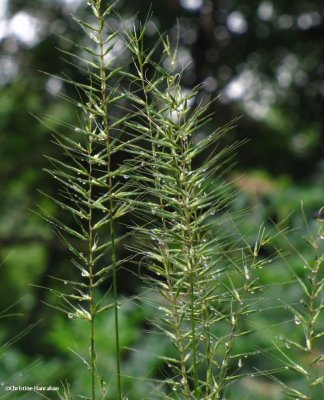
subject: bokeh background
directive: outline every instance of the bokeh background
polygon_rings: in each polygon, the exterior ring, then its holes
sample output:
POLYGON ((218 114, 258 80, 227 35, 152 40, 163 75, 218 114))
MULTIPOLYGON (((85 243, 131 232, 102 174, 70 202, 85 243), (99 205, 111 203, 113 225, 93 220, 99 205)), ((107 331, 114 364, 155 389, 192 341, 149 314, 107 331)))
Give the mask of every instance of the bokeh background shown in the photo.
MULTIPOLYGON (((253 236, 261 223, 277 223, 286 218, 286 227, 299 228, 291 238, 301 252, 307 252, 300 205, 302 200, 306 216, 311 223, 314 214, 323 206, 324 180, 324 1, 298 0, 286 1, 220 0, 120 0, 117 7, 124 21, 143 20, 152 11, 146 39, 153 42, 156 38, 156 28, 169 34, 173 44, 178 43, 178 67, 183 73, 184 90, 203 83, 201 96, 218 98, 212 105, 212 127, 220 126, 241 115, 236 127, 224 141, 230 142, 248 139, 235 156, 237 163, 228 176, 240 190, 233 205, 238 209, 249 209, 240 226, 248 237, 253 236)), ((71 380, 82 393, 82 383, 87 380, 87 371, 75 373, 79 361, 69 349, 75 350, 76 342, 86 344, 87 335, 80 323, 68 321, 66 317, 44 304, 50 301, 50 293, 42 288, 55 285, 50 276, 73 278, 70 257, 49 227, 37 214, 39 206, 57 216, 59 211, 40 191, 55 195, 58 189, 43 169, 47 164, 44 154, 59 156, 59 151, 51 142, 50 132, 35 117, 47 115, 69 122, 76 120, 76 112, 69 103, 62 101, 61 95, 76 95, 55 76, 65 74, 76 79, 83 79, 73 67, 65 62, 58 48, 73 52, 78 42, 83 40, 83 34, 70 16, 86 17, 88 11, 84 0, 0 0, 0 314, 0 381, 52 385, 71 380), (39 71, 46 71, 54 76, 45 75, 39 71)), ((144 350, 124 356, 126 374, 144 376, 159 369, 158 360, 145 356, 148 349, 153 353, 164 352, 167 344, 155 336, 143 333, 145 311, 136 308, 128 296, 138 293, 138 283, 131 274, 121 273, 120 288, 125 297, 122 318, 122 345, 144 350)), ((107 372, 113 365, 113 340, 110 316, 102 320, 99 341, 105 347, 107 372)), ((279 399, 277 391, 256 387, 256 399, 279 399)), ((143 396, 142 382, 129 383, 134 400, 143 396)), ((112 16, 110 22, 118 27, 118 17, 112 16)))

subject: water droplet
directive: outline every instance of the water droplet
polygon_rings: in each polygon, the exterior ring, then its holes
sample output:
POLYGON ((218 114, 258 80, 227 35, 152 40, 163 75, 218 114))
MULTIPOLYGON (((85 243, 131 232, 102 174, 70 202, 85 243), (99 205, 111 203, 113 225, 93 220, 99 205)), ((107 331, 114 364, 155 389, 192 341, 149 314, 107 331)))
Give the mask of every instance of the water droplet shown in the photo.
POLYGON ((66 286, 68 282, 66 281, 64 281, 64 283, 66 286))
POLYGON ((290 349, 290 344, 287 342, 286 341, 285 346, 287 349, 290 349))
POLYGON ((311 342, 309 338, 306 338, 306 346, 308 350, 311 350, 311 342))
POLYGON ((68 314, 68 318, 71 319, 73 318, 73 314, 69 313, 68 314))
POLYGON ((87 272, 89 271, 83 270, 82 269, 81 276, 84 277, 88 277, 91 275, 87 272))
POLYGON ((238 367, 241 368, 243 364, 242 361, 241 357, 238 362, 238 367))
POLYGON ((129 177, 129 176, 125 174, 124 176, 123 174, 123 177, 124 179, 128 179, 129 177))
POLYGON ((300 325, 301 323, 301 321, 298 315, 295 315, 294 317, 294 321, 296 325, 300 325))
POLYGON ((97 248, 97 243, 94 243, 91 249, 93 251, 95 251, 97 248))
POLYGON ((247 265, 245 263, 244 266, 244 275, 247 281, 248 279, 249 281, 250 277, 247 265))
POLYGON ((75 130, 76 132, 80 132, 80 128, 76 127, 75 130))

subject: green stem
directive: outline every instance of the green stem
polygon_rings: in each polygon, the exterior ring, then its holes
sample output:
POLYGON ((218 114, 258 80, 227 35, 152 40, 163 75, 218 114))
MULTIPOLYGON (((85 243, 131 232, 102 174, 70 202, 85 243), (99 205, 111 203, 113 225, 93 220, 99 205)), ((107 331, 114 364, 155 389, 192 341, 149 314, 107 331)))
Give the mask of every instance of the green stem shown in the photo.
MULTIPOLYGON (((195 292, 196 264, 194 255, 194 235, 191 228, 191 213, 193 210, 188 209, 188 194, 191 192, 186 181, 182 186, 182 202, 184 210, 185 228, 184 232, 185 244, 184 249, 187 256, 187 265, 189 274, 190 288, 190 316, 191 338, 191 345, 193 365, 193 370, 192 370, 194 385, 194 392, 197 399, 198 397, 198 373, 197 350, 196 324, 195 317, 195 292)), ((181 174, 185 177, 187 175, 185 165, 186 164, 185 155, 184 155, 187 149, 187 140, 184 140, 181 146, 180 167, 181 174)), ((181 179, 179 179, 180 183, 181 179)))
MULTIPOLYGON (((308 299, 308 303, 307 308, 309 312, 307 324, 306 347, 307 351, 310 356, 314 356, 313 347, 314 338, 315 318, 315 314, 320 311, 316 308, 316 293, 320 284, 317 279, 321 264, 321 258, 317 253, 314 267, 311 269, 310 284, 311 287, 308 299)), ((308 393, 309 399, 312 399, 313 389, 312 380, 312 376, 313 364, 311 363, 309 367, 309 373, 307 378, 308 382, 308 393)))
POLYGON ((191 334, 192 336, 191 341, 191 345, 193 357, 193 370, 194 388, 194 392, 197 397, 198 395, 198 381, 197 366, 197 362, 196 341, 197 343, 195 328, 194 304, 195 300, 194 290, 194 286, 193 271, 190 271, 190 292, 191 290, 190 297, 190 312, 191 334))
MULTIPOLYGON (((208 322, 209 318, 208 311, 208 305, 205 298, 204 296, 200 303, 201 305, 200 310, 200 314, 202 317, 203 330, 204 340, 204 344, 206 360, 206 384, 205 395, 208 396, 209 390, 212 386, 212 380, 213 374, 212 363, 211 340, 211 336, 208 322)), ((201 243, 202 237, 200 230, 196 233, 197 243, 201 243)), ((201 288, 200 281, 198 278, 197 283, 197 289, 200 294, 201 288)), ((196 209, 194 212, 194 219, 198 221, 198 213, 196 209)))
MULTIPOLYGON (((116 260, 116 255, 115 236, 114 229, 113 216, 111 216, 110 229, 111 240, 112 254, 112 266, 113 286, 114 308, 115 331, 116 353, 116 362, 117 380, 118 400, 122 400, 121 377, 120 352, 119 324, 118 299, 117 273, 116 260)), ((113 209, 113 204, 110 192, 110 200, 109 204, 110 212, 111 214, 113 209)))
MULTIPOLYGON (((96 396, 96 385, 95 381, 96 377, 96 365, 95 342, 95 309, 93 295, 93 269, 94 265, 93 260, 93 229, 92 225, 93 223, 92 219, 93 219, 92 209, 90 206, 89 210, 88 231, 89 232, 88 245, 88 259, 89 281, 89 292, 90 302, 89 306, 90 316, 90 346, 91 368, 91 386, 92 400, 95 400, 96 396)), ((91 181, 92 177, 92 165, 89 159, 89 168, 88 193, 89 205, 92 199, 92 185, 91 181)), ((89 146, 88 151, 90 157, 92 153, 92 140, 90 136, 89 141, 89 146)), ((91 132, 91 125, 90 130, 91 132)))
POLYGON ((178 351, 179 353, 179 360, 181 375, 181 381, 184 388, 184 391, 186 398, 190 399, 190 390, 187 371, 185 363, 185 353, 183 341, 183 338, 181 334, 181 319, 179 315, 177 303, 177 295, 175 294, 174 287, 172 283, 172 278, 171 274, 172 268, 170 264, 168 257, 166 260, 166 274, 167 282, 171 295, 172 309, 172 313, 175 323, 175 333, 178 351))
POLYGON ((109 199, 108 206, 108 211, 110 218, 109 228, 111 248, 112 277, 113 281, 113 294, 114 312, 115 334, 116 356, 116 375, 118 400, 122 400, 121 374, 120 349, 119 324, 119 315, 118 294, 116 252, 115 237, 114 214, 113 191, 113 185, 111 171, 111 154, 110 131, 108 120, 108 100, 106 92, 106 83, 107 79, 104 58, 104 46, 103 33, 104 21, 102 16, 100 13, 100 2, 97 3, 99 34, 99 53, 100 63, 101 97, 103 113, 103 127, 105 134, 107 161, 107 186, 109 199))
MULTIPOLYGON (((236 332, 238 328, 239 324, 239 320, 241 315, 241 310, 244 303, 245 296, 247 295, 250 286, 248 280, 245 281, 241 297, 237 307, 233 315, 230 316, 234 318, 232 324, 232 328, 229 334, 229 338, 225 344, 225 352, 222 363, 220 369, 218 381, 218 386, 215 395, 212 399, 219 399, 224 389, 225 380, 227 376, 228 368, 230 357, 234 344, 236 337, 236 332)), ((251 270, 252 269, 256 261, 255 257, 254 257, 251 270)))

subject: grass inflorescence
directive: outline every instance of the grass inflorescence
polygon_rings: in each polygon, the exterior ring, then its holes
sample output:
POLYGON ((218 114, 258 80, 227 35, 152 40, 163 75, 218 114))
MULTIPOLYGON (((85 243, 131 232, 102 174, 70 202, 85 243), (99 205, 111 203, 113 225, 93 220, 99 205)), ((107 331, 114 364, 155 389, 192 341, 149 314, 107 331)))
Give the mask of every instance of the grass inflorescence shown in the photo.
MULTIPOLYGON (((59 298, 53 306, 66 314, 68 318, 86 320, 90 339, 88 356, 81 348, 79 356, 89 369, 91 386, 85 398, 123 400, 127 395, 123 386, 122 349, 120 342, 118 270, 125 265, 119 250, 127 247, 138 266, 136 270, 147 288, 137 298, 144 310, 147 305, 155 310, 147 322, 151 330, 167 339, 172 345, 168 354, 159 354, 161 368, 150 383, 154 386, 148 398, 211 400, 230 398, 235 382, 241 388, 253 377, 259 377, 284 388, 288 397, 311 400, 324 381, 315 368, 323 359, 316 346, 322 335, 318 322, 322 309, 321 296, 323 285, 320 269, 323 259, 321 222, 317 234, 310 233, 309 245, 314 249, 314 260, 310 261, 301 256, 309 275, 306 280, 293 273, 292 280, 302 287, 304 310, 276 296, 276 288, 285 282, 264 283, 264 275, 277 264, 285 253, 276 243, 282 228, 267 229, 262 225, 251 239, 240 233, 236 222, 240 216, 230 213, 235 193, 226 177, 233 164, 233 154, 241 144, 224 145, 224 138, 235 126, 236 120, 215 130, 209 130, 209 123, 215 117, 208 114, 210 103, 201 96, 201 88, 184 89, 177 61, 177 50, 171 47, 168 37, 160 34, 155 45, 146 50, 145 37, 146 25, 124 26, 123 32, 111 27, 108 20, 115 7, 100 0, 90 0, 88 4, 92 13, 91 23, 75 19, 92 46, 78 44, 78 53, 63 52, 74 66, 84 74, 85 79, 79 83, 64 76, 63 82, 75 88, 77 100, 67 99, 75 105, 79 122, 77 126, 56 122, 64 132, 53 131, 53 141, 60 148, 61 157, 47 157, 52 166, 46 170, 60 183, 61 192, 51 199, 65 214, 61 220, 45 215, 72 254, 72 263, 80 275, 73 280, 58 276, 64 290, 49 289, 59 298), (96 350, 97 321, 100 313, 113 313, 115 340, 115 370, 110 372, 112 391, 102 378, 99 359, 105 357, 96 350), (278 340, 266 339, 282 322, 270 318, 281 306, 292 313, 296 325, 303 329, 305 336, 304 345, 282 336, 278 340), (301 390, 283 379, 286 369, 300 375, 307 381, 301 390), (301 366, 283 347, 305 354, 308 362, 301 366), (269 312, 269 325, 260 326, 260 319, 269 312), (125 245, 125 237, 133 240, 125 245)), ((53 125, 49 117, 44 123, 53 125)))

